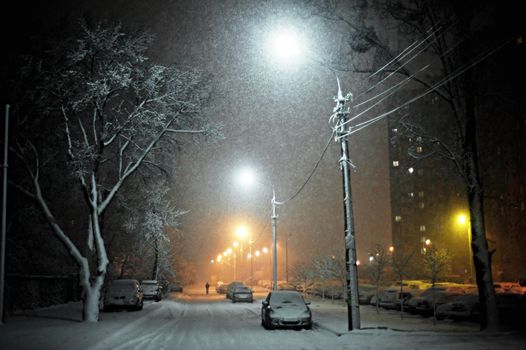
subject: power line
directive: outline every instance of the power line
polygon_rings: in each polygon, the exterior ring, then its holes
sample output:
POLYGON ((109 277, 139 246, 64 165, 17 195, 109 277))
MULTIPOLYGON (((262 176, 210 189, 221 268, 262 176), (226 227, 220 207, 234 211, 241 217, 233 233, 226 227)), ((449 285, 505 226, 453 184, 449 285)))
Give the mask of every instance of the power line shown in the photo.
POLYGON ((364 124, 362 123, 360 128, 356 130, 351 130, 346 134, 337 137, 345 137, 350 135, 355 132, 375 123, 391 114, 429 94, 450 81, 456 78, 463 73, 469 69, 470 69, 498 51, 508 44, 514 40, 512 39, 508 39, 501 44, 488 51, 486 54, 480 55, 478 59, 471 62, 473 63, 468 63, 461 67, 455 72, 445 77, 440 81, 430 88, 424 92, 414 97, 400 105, 365 122, 363 122, 368 124, 364 124))
POLYGON ((303 183, 293 195, 286 200, 280 202, 276 202, 277 205, 281 205, 286 203, 296 198, 302 191, 308 183, 315 173, 319 166, 333 138, 334 132, 333 130, 319 158, 310 173, 306 179, 303 183))

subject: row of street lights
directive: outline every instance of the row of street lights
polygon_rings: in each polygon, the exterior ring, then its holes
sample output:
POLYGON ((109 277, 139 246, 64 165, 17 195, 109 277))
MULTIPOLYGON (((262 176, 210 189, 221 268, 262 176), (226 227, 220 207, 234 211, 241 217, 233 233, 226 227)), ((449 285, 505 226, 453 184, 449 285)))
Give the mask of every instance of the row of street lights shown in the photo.
POLYGON ((269 254, 270 250, 266 247, 253 251, 253 246, 255 242, 252 238, 249 230, 244 226, 239 226, 236 231, 237 238, 241 239, 241 243, 237 240, 233 242, 231 246, 227 247, 223 252, 218 254, 215 258, 210 259, 210 263, 226 264, 233 258, 233 277, 236 281, 238 277, 238 252, 240 253, 239 257, 244 261, 250 261, 250 280, 252 285, 254 278, 254 272, 253 261, 261 256, 269 254), (245 254, 243 247, 243 241, 247 241, 249 249, 248 253, 245 254))

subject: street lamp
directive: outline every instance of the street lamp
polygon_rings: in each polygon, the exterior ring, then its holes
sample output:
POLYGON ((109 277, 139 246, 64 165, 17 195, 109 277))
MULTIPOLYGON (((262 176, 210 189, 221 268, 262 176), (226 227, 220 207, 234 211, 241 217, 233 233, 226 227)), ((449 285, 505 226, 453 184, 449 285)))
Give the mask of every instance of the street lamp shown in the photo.
MULTIPOLYGON (((277 289, 277 222, 278 216, 276 211, 278 206, 284 203, 276 200, 276 194, 273 188, 272 195, 271 204, 272 210, 271 214, 272 232, 273 251, 272 260, 273 264, 272 275, 272 289, 275 290, 277 289)), ((238 177, 239 183, 246 187, 253 184, 257 182, 255 174, 250 168, 244 168, 239 172, 238 177)))

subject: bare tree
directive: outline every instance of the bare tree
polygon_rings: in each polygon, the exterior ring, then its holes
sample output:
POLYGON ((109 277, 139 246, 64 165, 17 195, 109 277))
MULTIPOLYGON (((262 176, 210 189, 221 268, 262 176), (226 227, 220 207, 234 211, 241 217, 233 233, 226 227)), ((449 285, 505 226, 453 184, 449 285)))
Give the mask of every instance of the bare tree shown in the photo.
MULTIPOLYGON (((151 36, 143 33, 135 34, 124 33, 119 25, 115 26, 100 24, 90 27, 84 22, 80 22, 79 33, 42 59, 33 61, 24 71, 32 71, 34 84, 32 118, 26 119, 25 123, 57 115, 63 119, 59 126, 65 141, 64 151, 68 161, 68 167, 76 180, 85 203, 85 213, 88 225, 83 239, 72 239, 79 232, 67 232, 49 203, 42 180, 45 168, 38 148, 28 135, 19 134, 12 150, 25 166, 29 179, 27 183, 13 183, 20 191, 36 201, 41 209, 55 236, 64 244, 79 268, 81 285, 83 290, 83 320, 93 322, 98 321, 100 292, 107 271, 108 259, 102 227, 104 214, 124 184, 154 153, 165 151, 157 148, 161 140, 180 134, 204 134, 212 131, 199 111, 206 95, 200 72, 190 69, 152 64, 145 54, 152 40, 151 36), (88 249, 82 248, 85 243, 88 249)), ((61 177, 49 181, 62 181, 61 177)))
POLYGON ((136 241, 135 245, 140 248, 138 251, 143 263, 151 266, 149 278, 155 280, 164 275, 167 277, 174 275, 170 260, 170 256, 172 253, 172 247, 175 243, 172 239, 177 239, 182 233, 177 229, 180 217, 187 212, 178 209, 173 205, 169 199, 169 188, 167 182, 162 178, 151 185, 146 185, 141 189, 137 189, 131 199, 133 206, 129 208, 130 212, 129 219, 126 224, 127 231, 132 234, 136 241))
POLYGON ((385 281, 385 276, 386 268, 389 262, 389 258, 387 253, 382 245, 377 245, 374 253, 370 255, 369 259, 370 265, 370 273, 371 279, 376 289, 376 307, 377 313, 379 313, 379 309, 380 289, 383 285, 385 281))
POLYGON ((400 285, 400 302, 401 318, 403 318, 404 307, 403 290, 404 282, 403 284, 404 276, 407 275, 411 260, 414 255, 414 251, 407 253, 395 248, 391 253, 391 260, 390 260, 393 271, 397 278, 400 285))
MULTIPOLYGON (((430 278, 432 286, 432 293, 433 315, 436 315, 436 310, 435 291, 435 284, 441 274, 445 272, 449 266, 451 261, 451 257, 448 253, 446 249, 442 248, 437 248, 433 246, 425 250, 423 258, 424 267, 430 278)), ((435 316, 434 320, 436 321, 436 316, 435 316)))
POLYGON ((302 292, 305 295, 312 290, 314 280, 316 275, 315 274, 314 269, 311 263, 307 264, 303 264, 297 265, 292 268, 292 279, 295 285, 299 285, 302 292))

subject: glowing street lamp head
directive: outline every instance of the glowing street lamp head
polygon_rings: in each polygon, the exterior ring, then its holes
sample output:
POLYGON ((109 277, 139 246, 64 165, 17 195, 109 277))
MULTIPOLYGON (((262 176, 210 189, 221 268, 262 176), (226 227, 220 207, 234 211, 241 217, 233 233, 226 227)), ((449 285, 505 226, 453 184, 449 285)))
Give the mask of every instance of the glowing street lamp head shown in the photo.
POLYGON ((227 255, 230 255, 232 252, 233 251, 232 248, 228 248, 226 251, 227 255))
POLYGON ((278 28, 268 34, 267 41, 267 49, 270 56, 280 65, 290 66, 300 64, 305 55, 305 40, 293 27, 285 27, 281 28, 278 28))
POLYGON ((239 245, 240 244, 236 241, 235 242, 234 240, 233 245, 236 249, 239 245))
POLYGON ((246 188, 253 187, 256 182, 256 177, 255 173, 252 169, 247 167, 240 170, 238 174, 238 183, 242 186, 246 188))
POLYGON ((268 252, 268 248, 264 247, 263 249, 262 247, 262 252, 265 254, 269 253, 268 252))
POLYGON ((258 257, 260 256, 260 252, 258 249, 255 253, 255 256, 258 257))
POLYGON ((248 234, 248 231, 246 227, 244 226, 239 226, 236 231, 237 236, 242 239, 246 238, 248 234))
POLYGON ((425 245, 429 246, 431 244, 431 240, 430 239, 426 239, 425 241, 425 245))
POLYGON ((457 220, 458 224, 463 225, 465 225, 468 221, 468 219, 466 215, 464 214, 460 214, 457 216, 457 220))

